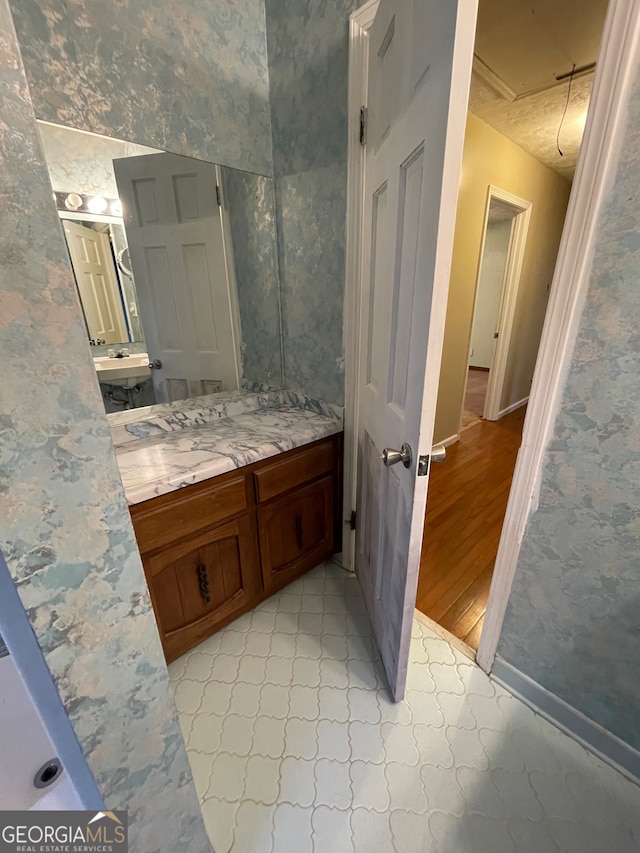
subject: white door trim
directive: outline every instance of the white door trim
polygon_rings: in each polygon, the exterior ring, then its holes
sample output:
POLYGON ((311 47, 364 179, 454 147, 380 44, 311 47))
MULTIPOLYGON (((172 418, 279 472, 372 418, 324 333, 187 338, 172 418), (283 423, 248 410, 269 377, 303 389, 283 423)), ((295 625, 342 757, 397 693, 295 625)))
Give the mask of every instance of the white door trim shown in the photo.
POLYGON ((503 201, 519 211, 514 217, 509 243, 498 317, 497 330, 498 336, 490 368, 484 410, 484 418, 493 421, 497 420, 505 413, 500 411, 500 406, 505 378, 514 318, 521 278, 521 273, 531 213, 532 203, 497 187, 490 185, 488 189, 481 253, 475 292, 477 300, 490 204, 492 199, 503 201))
POLYGON ((631 0, 610 0, 584 135, 558 255, 524 427, 522 444, 518 456, 491 586, 487 610, 476 659, 485 671, 490 672, 494 662, 526 523, 537 504, 544 454, 561 400, 564 383, 570 364, 580 317, 588 289, 598 220, 605 196, 614 177, 627 118, 627 106, 640 61, 640 4, 631 0))
POLYGON ((244 375, 244 369, 241 346, 242 336, 241 320, 238 297, 231 224, 229 214, 227 185, 223 173, 223 167, 216 165, 216 183, 221 195, 219 209, 221 220, 223 249, 232 331, 235 371, 237 379, 237 387, 241 388, 244 375))
POLYGON ((368 31, 373 22, 380 0, 370 0, 351 14, 349 36, 348 123, 348 166, 346 244, 346 273, 344 307, 345 396, 344 433, 343 518, 343 564, 348 570, 355 571, 355 533, 350 528, 351 511, 355 509, 357 483, 357 433, 359 360, 362 296, 361 281, 362 259, 362 226, 364 211, 364 149, 360 142, 360 109, 367 104, 368 74, 368 31))
MULTIPOLYGON (((476 659, 484 671, 491 672, 507 606, 526 522, 537 498, 544 453, 560 402, 564 380, 570 364, 580 315, 588 287, 597 223, 605 194, 614 176, 626 120, 626 108, 640 60, 640 5, 632 0, 610 0, 587 121, 558 255, 523 434, 493 576, 486 615, 476 659)), ((366 27, 358 22, 374 17, 378 0, 370 0, 351 16, 349 76, 349 142, 347 232, 347 266, 345 290, 345 499, 345 514, 349 516, 355 495, 356 471, 355 424, 357 420, 358 357, 361 293, 360 288, 363 156, 357 138, 363 81, 366 89, 366 27)), ((353 568, 353 535, 345 534, 345 558, 348 567, 353 568)))

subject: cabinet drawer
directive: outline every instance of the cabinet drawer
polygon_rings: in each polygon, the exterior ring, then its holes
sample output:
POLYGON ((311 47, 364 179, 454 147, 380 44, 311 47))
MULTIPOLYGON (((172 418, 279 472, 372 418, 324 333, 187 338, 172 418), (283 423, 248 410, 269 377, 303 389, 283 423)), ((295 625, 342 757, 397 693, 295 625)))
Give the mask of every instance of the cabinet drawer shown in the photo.
POLYGON ((223 521, 246 510, 247 504, 245 474, 234 474, 230 478, 226 475, 189 488, 188 491, 172 493, 132 507, 131 512, 136 537, 140 551, 146 553, 204 528, 223 521))
POLYGON ((259 503, 264 502, 287 492, 316 478, 333 471, 335 454, 333 441, 329 440, 313 447, 302 447, 299 452, 288 453, 286 459, 281 459, 264 466, 253 474, 256 487, 256 496, 259 503))
POLYGON ((263 579, 265 590, 270 593, 281 587, 333 554, 333 478, 329 476, 300 489, 289 495, 258 509, 259 536, 263 579))

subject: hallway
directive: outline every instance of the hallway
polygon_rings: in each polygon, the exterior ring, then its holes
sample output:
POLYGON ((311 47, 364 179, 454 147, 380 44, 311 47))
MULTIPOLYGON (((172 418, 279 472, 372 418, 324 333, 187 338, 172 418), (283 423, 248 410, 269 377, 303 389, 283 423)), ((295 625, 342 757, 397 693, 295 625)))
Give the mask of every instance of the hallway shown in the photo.
POLYGON ((481 420, 483 416, 489 377, 489 371, 469 367, 462 417, 461 430, 464 430, 481 420))
POLYGON ((263 603, 169 666, 188 752, 206 825, 216 853, 557 853, 633 853, 640 848, 639 789, 520 702, 419 621, 414 621, 406 702, 390 703, 355 577, 327 562, 263 603))
POLYGON ((476 650, 481 633, 492 574, 517 455, 520 444, 526 407, 523 407, 495 422, 482 420, 462 431, 459 442, 447 448, 446 462, 432 466, 430 478, 424 536, 416 608, 476 650))

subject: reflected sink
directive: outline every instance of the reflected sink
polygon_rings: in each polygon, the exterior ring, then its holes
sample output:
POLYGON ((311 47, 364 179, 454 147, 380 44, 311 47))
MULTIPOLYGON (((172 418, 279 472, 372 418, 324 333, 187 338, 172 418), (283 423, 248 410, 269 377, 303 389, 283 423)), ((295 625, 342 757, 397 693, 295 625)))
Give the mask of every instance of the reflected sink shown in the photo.
POLYGON ((149 358, 147 353, 139 353, 120 358, 111 358, 107 356, 94 357, 94 363, 99 382, 113 385, 124 388, 131 389, 151 376, 151 371, 149 367, 149 358))

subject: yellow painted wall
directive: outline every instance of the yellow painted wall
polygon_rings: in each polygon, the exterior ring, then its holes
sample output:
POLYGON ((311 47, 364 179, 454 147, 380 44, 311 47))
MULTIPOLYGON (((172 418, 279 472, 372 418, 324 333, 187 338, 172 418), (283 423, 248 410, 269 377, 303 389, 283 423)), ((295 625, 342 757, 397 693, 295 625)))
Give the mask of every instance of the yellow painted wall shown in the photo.
POLYGON ((467 121, 462 171, 459 192, 449 295, 437 408, 434 441, 441 441, 458 433, 466 378, 476 283, 478 271, 487 191, 490 184, 532 202, 531 216, 513 329, 501 409, 528 396, 533 373, 570 190, 569 183, 470 112, 467 121))

